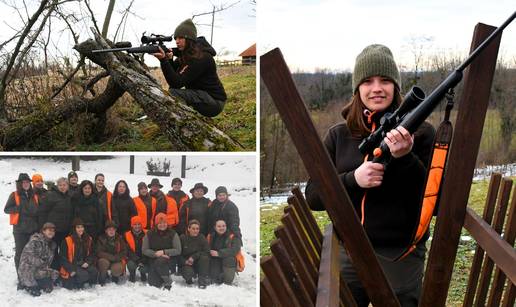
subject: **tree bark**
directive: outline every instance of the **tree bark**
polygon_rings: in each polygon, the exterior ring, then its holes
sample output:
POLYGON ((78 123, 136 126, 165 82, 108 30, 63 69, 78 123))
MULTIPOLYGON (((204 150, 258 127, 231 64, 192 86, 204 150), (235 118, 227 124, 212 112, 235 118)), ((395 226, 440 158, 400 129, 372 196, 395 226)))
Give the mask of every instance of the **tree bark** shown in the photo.
POLYGON ((217 128, 210 119, 202 116, 179 99, 171 96, 164 90, 158 82, 143 65, 134 58, 122 52, 97 54, 92 54, 90 50, 108 48, 112 47, 94 30, 95 40, 91 39, 73 47, 79 52, 95 63, 106 69, 117 84, 131 95, 153 122, 157 124, 161 131, 169 140, 176 151, 233 151, 242 149, 241 145, 217 128))

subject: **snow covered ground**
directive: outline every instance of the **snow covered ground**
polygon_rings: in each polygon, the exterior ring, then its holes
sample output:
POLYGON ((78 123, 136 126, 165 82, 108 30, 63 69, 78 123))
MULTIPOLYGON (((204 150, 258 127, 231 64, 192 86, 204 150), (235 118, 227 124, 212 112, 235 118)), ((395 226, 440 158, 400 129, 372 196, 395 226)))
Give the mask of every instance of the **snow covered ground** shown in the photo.
MULTIPOLYGON (((109 284, 104 287, 96 286, 90 289, 79 291, 71 291, 59 288, 50 293, 34 299, 24 291, 16 291, 16 273, 14 267, 14 242, 7 214, 0 214, 0 275, 3 281, 0 290, 0 306, 121 306, 125 307, 132 306, 255 306, 257 301, 257 266, 256 262, 257 242, 256 221, 257 203, 255 161, 255 156, 186 156, 186 177, 183 181, 183 190, 188 193, 190 188, 197 182, 203 182, 209 189, 206 198, 215 199, 214 190, 218 185, 225 185, 231 195, 231 199, 239 208, 244 245, 243 249, 246 260, 246 270, 237 276, 233 286, 222 285, 218 286, 213 285, 204 290, 193 287, 187 287, 182 278, 173 276, 174 282, 170 293, 138 282, 134 284, 127 282, 122 285, 109 284)), ((81 171, 78 171, 79 181, 86 179, 93 180, 95 174, 101 172, 105 174, 107 188, 112 191, 116 182, 120 179, 125 179, 128 183, 132 196, 137 196, 137 184, 141 181, 149 183, 154 176, 146 176, 146 162, 150 156, 135 156, 135 174, 129 175, 129 156, 120 156, 109 160, 81 161, 81 171)), ((66 177, 71 168, 71 162, 56 162, 41 157, 18 159, 6 159, 0 157, 0 206, 4 206, 10 193, 15 189, 15 182, 19 172, 25 172, 31 175, 36 172, 42 174, 45 180, 55 180, 62 176, 66 177)), ((159 177, 165 192, 169 190, 172 177, 180 177, 181 156, 166 156, 171 163, 171 177, 159 177)), ((163 156, 154 156, 153 160, 159 159, 163 160, 163 156)))

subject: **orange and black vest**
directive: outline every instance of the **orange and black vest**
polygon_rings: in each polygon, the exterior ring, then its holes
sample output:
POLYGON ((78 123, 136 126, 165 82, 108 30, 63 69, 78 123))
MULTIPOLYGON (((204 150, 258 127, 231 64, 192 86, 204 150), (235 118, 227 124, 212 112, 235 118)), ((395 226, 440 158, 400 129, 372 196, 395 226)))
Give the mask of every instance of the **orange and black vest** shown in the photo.
MULTIPOLYGON (((236 271, 238 272, 242 272, 245 268, 245 259, 240 248, 238 252, 235 256, 236 262, 236 271)), ((229 236, 229 242, 228 247, 231 247, 231 244, 234 237, 235 237, 233 233, 232 232, 229 236)), ((208 243, 210 246, 211 248, 211 234, 211 233, 206 236, 208 243)))
MULTIPOLYGON (((75 254, 75 245, 72 236, 66 236, 65 240, 67 247, 67 258, 68 262, 73 263, 73 261, 75 254)), ((63 267, 65 266, 61 266, 60 270, 60 274, 62 278, 67 279, 70 277, 70 273, 63 267)), ((90 255, 92 240, 90 236, 88 242, 88 247, 86 252, 86 256, 90 255)))
POLYGON ((166 212, 167 218, 167 222, 168 226, 176 226, 179 222, 178 207, 174 198, 167 195, 165 195, 165 199, 167 204, 166 212))
POLYGON ((155 198, 151 196, 151 207, 152 215, 150 218, 150 225, 147 225, 148 221, 147 212, 147 207, 142 199, 138 196, 133 198, 134 203, 137 211, 137 215, 141 218, 142 222, 142 228, 145 229, 151 229, 154 225, 154 220, 156 213, 157 202, 155 198))
MULTIPOLYGON (((124 236, 129 248, 134 252, 132 253, 136 253, 136 245, 135 241, 134 236, 131 230, 130 230, 126 232, 125 232, 124 236)), ((143 231, 146 235, 147 231, 146 228, 145 230, 144 228, 143 231)))
MULTIPOLYGON (((10 225, 17 225, 19 221, 19 213, 10 213, 10 225)), ((18 192, 16 191, 17 192, 13 192, 16 206, 19 207, 21 202, 20 197, 18 192)), ((40 205, 39 204, 39 199, 37 195, 37 194, 34 193, 33 198, 35 202, 36 206, 40 205)))

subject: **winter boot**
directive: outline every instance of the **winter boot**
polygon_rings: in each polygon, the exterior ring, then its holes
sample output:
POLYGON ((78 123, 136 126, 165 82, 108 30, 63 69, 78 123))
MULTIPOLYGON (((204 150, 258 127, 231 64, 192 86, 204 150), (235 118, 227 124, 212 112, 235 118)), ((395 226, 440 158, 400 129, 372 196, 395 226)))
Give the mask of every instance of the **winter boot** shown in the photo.
POLYGON ((130 273, 129 280, 130 282, 134 283, 136 279, 135 273, 130 273))
POLYGON ((147 280, 147 274, 145 273, 140 272, 141 280, 142 282, 146 282, 147 280))
POLYGON ((201 289, 206 289, 207 285, 208 285, 208 281, 206 277, 199 277, 198 282, 198 287, 201 289))
POLYGON ((35 297, 37 297, 41 295, 41 291, 39 287, 35 286, 37 287, 27 287, 26 289, 29 293, 31 295, 35 297))
POLYGON ((193 282, 192 278, 189 278, 185 280, 187 285, 189 285, 193 284, 193 282))
POLYGON ((119 277, 112 276, 111 280, 113 280, 111 281, 117 284, 119 283, 119 277))

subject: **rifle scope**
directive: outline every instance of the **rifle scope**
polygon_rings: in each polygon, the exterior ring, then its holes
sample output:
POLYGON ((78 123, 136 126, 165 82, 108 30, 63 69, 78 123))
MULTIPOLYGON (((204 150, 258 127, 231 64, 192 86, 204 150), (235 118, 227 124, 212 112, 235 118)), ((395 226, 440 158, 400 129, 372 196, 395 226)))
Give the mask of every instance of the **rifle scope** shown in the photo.
POLYGON ((141 39, 141 43, 144 44, 153 44, 158 42, 161 43, 165 41, 173 41, 173 37, 172 36, 156 35, 152 34, 149 36, 142 35, 141 39))

